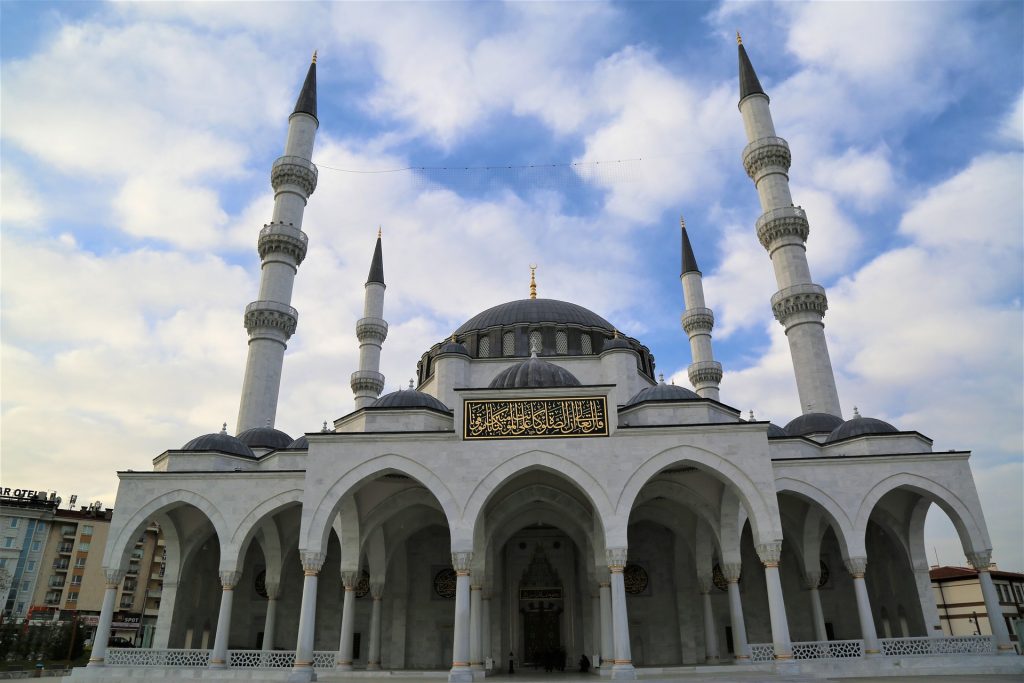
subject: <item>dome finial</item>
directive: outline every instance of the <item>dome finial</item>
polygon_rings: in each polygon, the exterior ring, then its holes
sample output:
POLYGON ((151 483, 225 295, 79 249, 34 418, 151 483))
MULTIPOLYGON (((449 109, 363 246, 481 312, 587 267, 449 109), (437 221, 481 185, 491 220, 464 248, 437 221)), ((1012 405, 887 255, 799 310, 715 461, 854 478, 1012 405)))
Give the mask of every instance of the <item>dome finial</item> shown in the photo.
POLYGON ((536 358, 538 355, 540 350, 536 339, 531 339, 530 346, 531 358, 536 358))
POLYGON ((664 384, 665 382, 664 375, 663 373, 659 373, 659 384, 664 384))
POLYGON ((450 337, 450 341, 453 343, 457 343, 456 335, 455 332, 453 332, 450 337))
POLYGON ((316 64, 317 62, 318 51, 315 49, 312 55, 312 60, 311 60, 313 64, 316 64))
POLYGON ((325 433, 329 431, 327 425, 328 424, 326 420, 323 421, 322 432, 324 432, 325 433))
POLYGON ((222 428, 220 432, 222 434, 227 434, 226 427, 226 422, 222 423, 222 428))
POLYGON ((378 232, 378 236, 377 234, 378 239, 381 239, 382 235, 382 227, 379 223, 378 232))
POLYGON ((537 290, 535 278, 535 272, 537 268, 537 265, 530 265, 531 274, 530 281, 530 299, 537 299, 537 290))
POLYGON ((756 421, 754 413, 755 412, 751 409, 748 414, 748 421, 750 422, 754 422, 756 421))
POLYGON ((857 407, 858 406, 854 406, 853 409, 854 418, 861 418, 861 416, 857 407))
POLYGON ((414 388, 414 381, 411 377, 408 385, 408 389, 411 390, 414 388))
POLYGON ((742 45, 742 38, 740 33, 737 29, 736 34, 737 45, 742 45))
POLYGON ((272 427, 272 423, 271 418, 267 418, 265 421, 265 426, 268 428, 272 427))

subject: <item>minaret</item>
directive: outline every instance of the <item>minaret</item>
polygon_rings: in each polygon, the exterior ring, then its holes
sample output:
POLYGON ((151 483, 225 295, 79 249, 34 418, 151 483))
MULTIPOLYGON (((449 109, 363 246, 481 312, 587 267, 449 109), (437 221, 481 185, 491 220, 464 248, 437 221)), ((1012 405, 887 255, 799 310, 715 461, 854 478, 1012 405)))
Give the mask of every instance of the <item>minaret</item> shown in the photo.
POLYGON ((316 112, 316 55, 315 51, 302 88, 289 122, 284 154, 272 164, 271 183, 276 195, 272 220, 259 232, 258 249, 262 262, 259 297, 245 308, 244 323, 249 335, 248 352, 236 433, 255 427, 274 426, 286 342, 297 328, 297 312, 290 304, 295 274, 307 251, 307 236, 301 229, 304 210, 308 199, 316 187, 318 172, 311 159, 315 135, 318 127, 316 112))
POLYGON ((723 374, 721 364, 713 359, 711 334, 714 324, 713 310, 706 308, 702 284, 702 275, 698 268, 687 233, 684 221, 681 217, 682 265, 681 280, 684 299, 685 311, 681 320, 683 329, 688 335, 691 347, 692 362, 688 369, 688 377, 699 396, 719 401, 719 385, 723 374))
POLYGON ((842 417, 834 376, 824 333, 823 317, 828 306, 824 289, 812 281, 807 261, 805 244, 809 231, 808 221, 802 208, 793 205, 788 178, 791 156, 788 143, 776 135, 769 107, 769 99, 760 84, 738 34, 740 98, 739 105, 749 143, 743 151, 743 165, 756 186, 763 212, 756 222, 757 236, 770 255, 779 289, 770 300, 775 317, 785 328, 790 348, 801 406, 805 412, 822 412, 842 417))
POLYGON ((365 289, 363 317, 356 323, 356 331, 360 346, 360 358, 359 369, 351 375, 351 386, 355 396, 355 408, 359 409, 369 406, 379 397, 383 389, 385 377, 379 372, 382 345, 388 333, 388 324, 383 318, 384 295, 386 287, 384 280, 382 253, 381 231, 379 231, 365 289))

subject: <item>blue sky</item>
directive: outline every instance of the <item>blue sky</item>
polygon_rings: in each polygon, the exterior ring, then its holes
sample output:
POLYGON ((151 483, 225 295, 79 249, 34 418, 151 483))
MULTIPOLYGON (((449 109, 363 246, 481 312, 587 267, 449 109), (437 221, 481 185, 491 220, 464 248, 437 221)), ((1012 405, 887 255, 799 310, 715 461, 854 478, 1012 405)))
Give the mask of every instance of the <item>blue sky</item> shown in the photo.
MULTIPOLYGON (((800 412, 785 339, 767 304, 775 285, 769 260, 753 234, 759 203, 739 160, 744 138, 737 100, 735 31, 739 29, 771 102, 776 128, 793 146, 792 193, 810 216, 809 257, 813 275, 830 293, 826 328, 843 406, 934 437, 936 450, 968 449, 1001 566, 1024 569, 1022 331, 1022 115, 1024 6, 1015 2, 925 3, 75 3, 3 2, 0 122, 2 213, 2 475, 4 483, 113 502, 117 469, 147 469, 152 456, 235 420, 246 342, 240 311, 257 293, 256 232, 270 217, 269 167, 282 148, 288 117, 313 49, 319 49, 319 130, 314 160, 322 170, 303 225, 312 245, 294 289, 301 320, 286 359, 278 426, 295 435, 352 409, 347 377, 356 366, 354 327, 377 226, 383 224, 389 334, 382 365, 390 389, 406 384, 421 353, 480 309, 527 295, 528 264, 537 263, 540 295, 585 304, 649 346, 664 374, 684 384, 690 349, 680 327, 678 216, 684 213, 716 316, 715 353, 725 367, 722 400, 783 425, 800 412), (429 172, 351 173, 426 166, 429 172)), ((946 564, 963 562, 951 526, 933 511, 928 538, 946 564)))

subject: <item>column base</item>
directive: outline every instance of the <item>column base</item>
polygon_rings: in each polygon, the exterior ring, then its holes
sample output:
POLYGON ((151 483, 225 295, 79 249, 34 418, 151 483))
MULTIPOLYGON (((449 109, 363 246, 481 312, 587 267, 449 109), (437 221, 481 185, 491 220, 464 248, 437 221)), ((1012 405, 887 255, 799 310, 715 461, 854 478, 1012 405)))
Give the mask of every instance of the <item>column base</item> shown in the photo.
POLYGON ((225 660, 217 660, 211 659, 208 665, 208 668, 213 669, 226 669, 227 665, 225 660))
POLYGON ((469 666, 453 666, 449 673, 448 679, 449 683, 471 683, 474 679, 473 671, 471 670, 469 666))
POLYGON ((711 657, 705 656, 705 664, 719 664, 721 659, 717 656, 709 656, 711 657))
POLYGON ((377 662, 369 662, 367 665, 366 669, 369 670, 380 670, 381 668, 380 664, 377 662))
POLYGON ((1013 645, 997 645, 997 654, 1002 655, 1017 655, 1016 651, 1013 645))
POLYGON ((91 668, 104 667, 105 665, 105 658, 100 657, 102 658, 90 659, 87 664, 87 668, 91 668))
POLYGON ((338 671, 353 671, 353 666, 351 661, 336 661, 335 670, 338 671))
POLYGON ((317 675, 312 666, 297 666, 291 670, 287 679, 288 683, 307 683, 313 681, 317 681, 317 675))
POLYGON ((611 668, 611 678, 614 680, 635 680, 637 677, 635 669, 630 661, 625 662, 615 662, 611 668))

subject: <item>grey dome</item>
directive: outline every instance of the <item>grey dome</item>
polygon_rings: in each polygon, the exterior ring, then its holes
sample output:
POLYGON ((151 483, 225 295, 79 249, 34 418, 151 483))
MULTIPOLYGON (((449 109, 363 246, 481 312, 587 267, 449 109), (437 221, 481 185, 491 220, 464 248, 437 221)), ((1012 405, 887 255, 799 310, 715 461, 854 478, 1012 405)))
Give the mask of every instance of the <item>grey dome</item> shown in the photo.
POLYGON ((675 401, 700 399, 700 396, 690 390, 678 385, 661 383, 655 386, 646 388, 640 391, 627 401, 626 406, 634 405, 648 401, 675 401))
POLYGON ((788 436, 788 435, 785 429, 773 423, 769 423, 767 434, 768 438, 777 437, 784 437, 788 436))
POLYGON ((199 436, 186 443, 180 450, 187 451, 214 451, 247 457, 254 458, 255 454, 248 446, 237 438, 222 432, 199 436))
POLYGON ((469 356, 469 353, 466 347, 461 343, 449 340, 440 347, 438 354, 452 353, 469 356))
POLYGON ((492 307, 474 316, 457 329, 455 333, 461 335, 468 332, 482 330, 497 326, 509 326, 519 324, 536 324, 540 323, 571 324, 605 329, 611 333, 614 329, 609 322, 586 308, 572 303, 550 299, 524 299, 509 302, 492 307))
POLYGON ((413 408, 426 408, 451 413, 450 409, 435 397, 412 388, 392 392, 380 397, 369 407, 376 408, 408 409, 413 408))
POLYGON ((825 442, 833 442, 852 437, 871 434, 897 433, 898 429, 889 423, 879 419, 855 415, 855 417, 843 423, 831 431, 825 442))
POLYGON ((831 432, 837 427, 843 423, 842 418, 826 413, 816 412, 812 412, 801 415, 789 422, 785 427, 785 431, 788 436, 803 436, 814 433, 831 432))
POLYGON ((534 356, 502 371, 489 383, 489 388, 539 388, 580 386, 580 382, 572 373, 557 365, 534 356))
POLYGON ((309 444, 308 439, 304 433, 303 435, 297 438, 288 445, 286 449, 293 450, 301 450, 308 449, 309 444))
POLYGON ((252 448, 265 448, 274 449, 285 448, 289 446, 293 440, 292 437, 282 431, 269 427, 256 427, 244 431, 239 434, 237 438, 243 443, 252 448))
POLYGON ((633 348, 626 339, 619 337, 613 337, 613 338, 605 341, 602 348, 602 352, 614 349, 620 348, 629 350, 633 350, 633 348))

